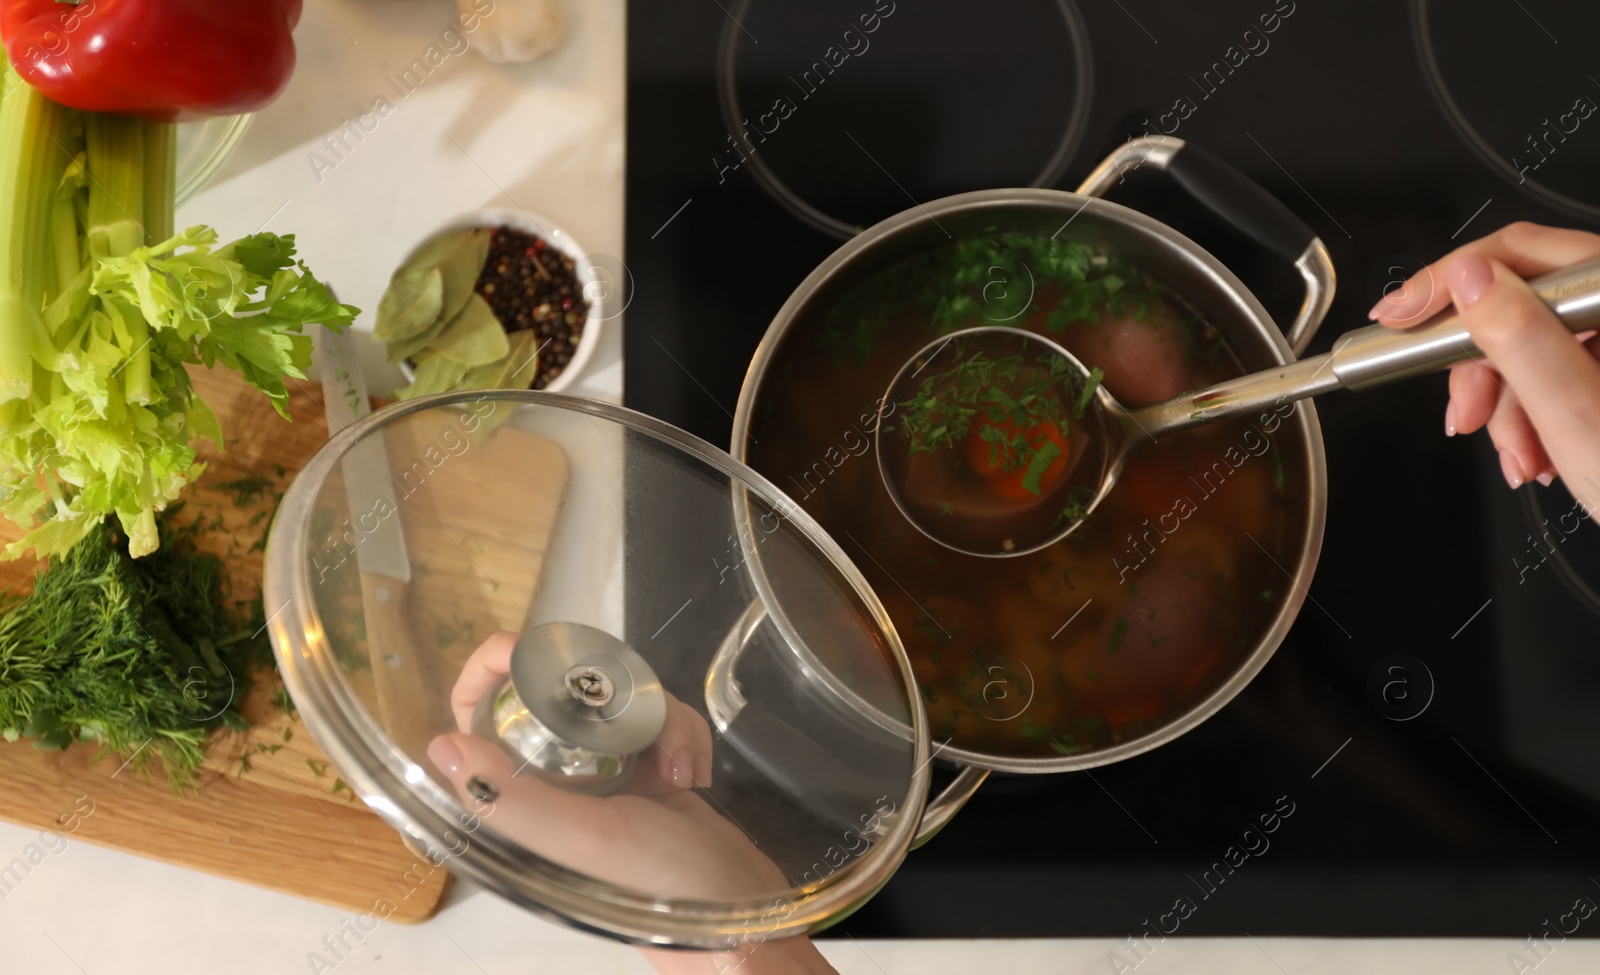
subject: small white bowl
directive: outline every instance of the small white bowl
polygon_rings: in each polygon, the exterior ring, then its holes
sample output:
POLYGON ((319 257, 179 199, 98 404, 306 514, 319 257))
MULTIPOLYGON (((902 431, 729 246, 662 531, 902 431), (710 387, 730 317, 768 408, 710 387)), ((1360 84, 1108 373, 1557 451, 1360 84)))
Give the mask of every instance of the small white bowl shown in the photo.
MULTIPOLYGON (((589 282, 585 280, 585 266, 591 263, 590 256, 566 231, 546 219, 519 209, 486 208, 458 216, 436 228, 422 238, 401 263, 410 260, 425 243, 445 233, 477 227, 490 228, 504 226, 543 238, 549 246, 573 259, 581 293, 590 301, 581 336, 568 364, 543 390, 557 393, 578 381, 598 345, 602 324, 611 314, 609 307, 615 296, 602 287, 598 297, 590 297, 589 282)), ((414 380, 414 370, 403 360, 399 366, 408 383, 414 380)))

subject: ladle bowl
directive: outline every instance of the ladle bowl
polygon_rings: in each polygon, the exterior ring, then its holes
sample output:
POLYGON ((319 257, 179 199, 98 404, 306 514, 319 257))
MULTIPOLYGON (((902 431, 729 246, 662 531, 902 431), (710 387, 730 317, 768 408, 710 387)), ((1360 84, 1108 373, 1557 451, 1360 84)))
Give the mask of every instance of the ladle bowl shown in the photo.
POLYGON ((952 550, 979 557, 1007 557, 1029 554, 1055 543, 1079 526, 1117 471, 1107 469, 1118 434, 1104 423, 1126 413, 1075 356, 1047 336, 1008 326, 984 326, 957 331, 931 341, 905 361, 880 399, 874 443, 879 473, 889 497, 902 516, 923 535, 952 550))

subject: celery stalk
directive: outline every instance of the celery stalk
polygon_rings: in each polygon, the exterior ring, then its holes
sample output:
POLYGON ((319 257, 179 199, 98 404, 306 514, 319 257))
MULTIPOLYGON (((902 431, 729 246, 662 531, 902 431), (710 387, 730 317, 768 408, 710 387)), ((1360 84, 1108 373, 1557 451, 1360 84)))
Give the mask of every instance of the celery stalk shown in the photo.
POLYGON ((52 298, 71 284, 82 269, 79 236, 73 198, 69 195, 58 193, 52 205, 51 224, 51 240, 54 259, 55 281, 51 293, 52 298))
POLYGON ((176 144, 177 130, 175 124, 149 121, 144 122, 144 185, 145 245, 152 246, 170 239, 175 231, 176 144))
POLYGON ((122 374, 124 397, 127 402, 145 405, 151 404, 151 374, 152 366, 150 329, 143 317, 137 311, 124 317, 133 349, 123 367, 122 374))
POLYGON ((46 291, 54 285, 56 274, 50 228, 56 191, 67 162, 60 143, 67 137, 69 110, 50 101, 20 79, 8 61, 0 55, 0 91, 4 91, 0 103, 0 403, 28 398, 32 390, 32 364, 34 344, 49 341, 41 316, 46 291))
POLYGON ((60 141, 59 148, 69 161, 56 191, 50 219, 50 239, 55 271, 54 282, 47 291, 46 305, 72 286, 83 268, 84 250, 80 216, 84 205, 81 201, 86 185, 83 128, 81 112, 68 111, 69 137, 60 141))
POLYGON ((89 112, 84 118, 90 183, 87 230, 90 254, 95 258, 122 257, 145 244, 144 209, 145 124, 141 119, 89 112))
POLYGON ((22 400, 13 400, 0 405, 0 435, 11 435, 21 424, 27 404, 22 400))

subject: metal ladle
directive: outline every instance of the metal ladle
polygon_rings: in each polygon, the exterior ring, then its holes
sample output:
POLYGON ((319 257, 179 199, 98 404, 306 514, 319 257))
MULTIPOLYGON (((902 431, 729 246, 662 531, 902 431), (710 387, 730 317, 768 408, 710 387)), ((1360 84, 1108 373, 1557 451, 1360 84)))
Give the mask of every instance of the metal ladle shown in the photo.
MULTIPOLYGON (((981 349, 1023 343, 1064 359, 1079 382, 1090 373, 1069 351, 1044 336, 1011 327, 984 326, 953 332, 927 344, 903 364, 880 401, 875 445, 880 473, 889 495, 905 519, 931 540, 961 553, 1001 559, 1038 551, 1072 534, 1112 490, 1132 452, 1169 434, 1206 423, 1276 407, 1338 389, 1360 390, 1440 369, 1482 355, 1458 316, 1447 308, 1420 325, 1398 330, 1377 324, 1351 331, 1337 338, 1329 352, 1192 391, 1156 404, 1129 411, 1101 384, 1094 389, 1094 409, 1071 425, 1079 443, 1069 454, 1067 473, 1036 503, 1059 502, 1046 509, 1059 515, 1032 520, 1013 516, 980 540, 970 523, 942 501, 942 510, 910 497, 902 485, 908 467, 899 460, 907 451, 903 438, 895 434, 894 411, 916 393, 915 385, 930 364, 952 347, 964 354, 975 342, 981 349)), ((1574 334, 1600 327, 1600 263, 1599 259, 1529 281, 1530 287, 1574 334)))

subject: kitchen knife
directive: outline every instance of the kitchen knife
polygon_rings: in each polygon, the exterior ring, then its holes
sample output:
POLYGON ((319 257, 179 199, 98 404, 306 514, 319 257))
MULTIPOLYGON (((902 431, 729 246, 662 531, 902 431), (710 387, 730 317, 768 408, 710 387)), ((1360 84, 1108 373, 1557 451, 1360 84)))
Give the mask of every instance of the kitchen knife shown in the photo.
MULTIPOLYGON (((360 574, 366 635, 380 722, 389 736, 413 761, 423 762, 428 741, 445 728, 436 726, 426 662, 411 641, 406 599, 411 570, 399 508, 395 497, 383 431, 375 431, 349 447, 341 462, 357 565, 360 574)), ((348 436, 351 425, 372 411, 350 328, 338 333, 323 327, 312 334, 318 354, 331 440, 348 436)))
MULTIPOLYGON (((388 459, 381 436, 372 436, 349 448, 342 461, 350 518, 357 540, 356 555, 361 574, 377 574, 407 584, 412 574, 394 495, 388 459), (365 526, 376 519, 378 528, 368 533, 365 526)), ((371 410, 361 365, 357 356, 350 327, 338 333, 324 327, 316 331, 313 339, 320 363, 330 439, 348 436, 348 429, 371 410)))

